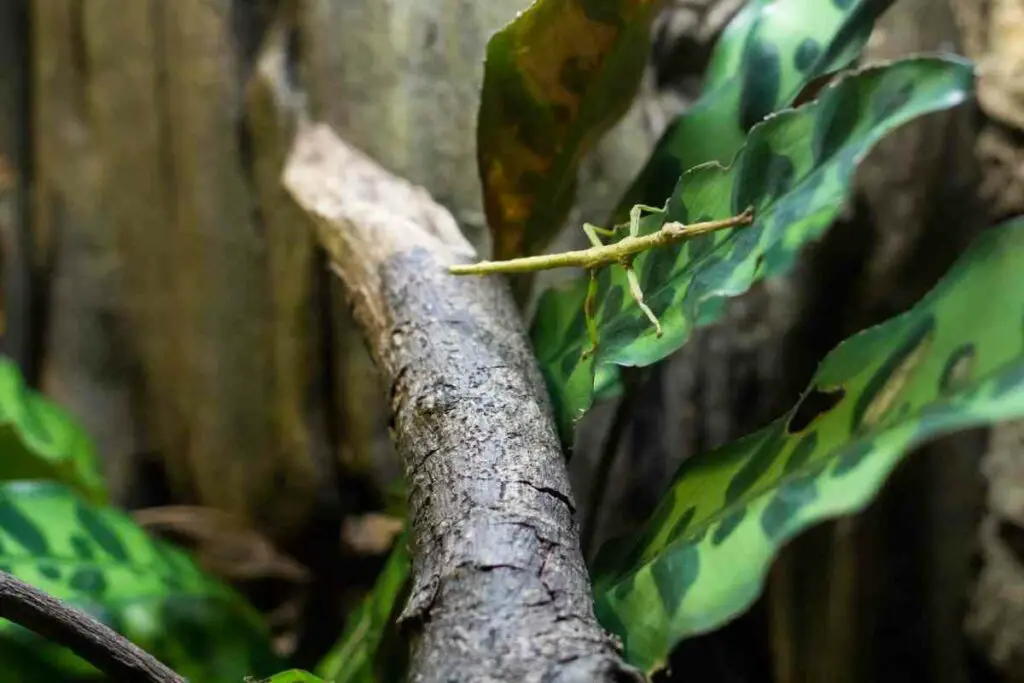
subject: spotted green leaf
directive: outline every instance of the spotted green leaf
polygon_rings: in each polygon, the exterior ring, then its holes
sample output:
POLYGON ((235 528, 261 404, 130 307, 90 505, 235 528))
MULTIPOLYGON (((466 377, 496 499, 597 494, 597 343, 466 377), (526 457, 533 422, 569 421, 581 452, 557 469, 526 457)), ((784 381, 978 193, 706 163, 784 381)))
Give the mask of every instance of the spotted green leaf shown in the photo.
MULTIPOLYGON (((702 95, 692 107, 668 126, 643 169, 619 202, 609 223, 625 222, 633 204, 662 205, 685 170, 710 161, 728 164, 743 144, 749 128, 773 112, 796 103, 838 71, 846 68, 858 59, 877 18, 893 3, 889 0, 750 0, 734 17, 718 39, 705 76, 702 95)), ((599 367, 595 392, 599 400, 620 395, 622 387, 617 366, 599 367)))
POLYGON ((349 617, 347 627, 337 643, 317 668, 317 674, 333 683, 388 683, 395 680, 403 680, 406 672, 405 646, 395 631, 396 617, 403 606, 410 566, 410 559, 404 534, 397 539, 394 548, 372 591, 349 617))
POLYGON ((259 683, 325 683, 322 679, 308 672, 297 669, 291 670, 279 673, 271 677, 258 682, 259 683))
POLYGON ((925 441, 958 430, 1024 416, 1024 289, 1019 285, 1024 268, 1024 222, 1022 218, 983 233, 937 287, 908 312, 850 338, 828 354, 798 404, 775 423, 736 442, 690 460, 681 467, 667 496, 635 537, 613 543, 597 562, 597 604, 603 624, 624 639, 628 660, 648 670, 663 663, 672 646, 688 636, 713 629, 748 607, 760 591, 773 555, 781 545, 817 521, 862 510, 905 454, 925 441))
POLYGON ((919 116, 958 105, 971 95, 973 74, 970 64, 955 57, 919 58, 868 68, 848 76, 825 89, 818 100, 794 110, 782 111, 754 127, 729 169, 712 162, 684 173, 667 205, 667 215, 649 215, 642 223, 642 233, 658 229, 666 219, 685 223, 727 217, 753 205, 757 219, 752 226, 714 233, 641 254, 634 263, 648 304, 659 317, 665 334, 660 338, 630 297, 623 268, 611 267, 599 271, 595 318, 601 335, 597 353, 584 361, 580 355, 588 344, 583 307, 588 282, 584 277, 565 289, 547 291, 541 298, 530 334, 552 395, 563 440, 570 444, 573 424, 593 403, 595 363, 642 367, 667 357, 684 343, 694 327, 715 320, 726 298, 742 294, 756 281, 787 271, 803 245, 825 233, 847 197, 856 165, 887 132, 919 116))
MULTIPOLYGON (((271 654, 269 638, 259 614, 228 587, 205 575, 185 553, 161 541, 151 538, 126 515, 114 509, 92 506, 56 482, 8 482, 0 485, 0 569, 86 612, 122 634, 189 679, 211 683, 236 683, 248 675, 266 675, 282 667, 271 654)), ((8 621, 0 621, 0 651, 17 649, 65 672, 62 678, 93 671, 85 662, 8 621)))
POLYGON ((27 387, 16 364, 5 358, 0 358, 0 480, 53 479, 72 487, 95 503, 106 503, 107 493, 92 442, 75 420, 63 410, 36 392, 27 387))
POLYGON ((707 71, 700 99, 683 115, 672 122, 655 147, 655 151, 616 209, 615 222, 625 221, 629 208, 636 204, 662 205, 683 171, 712 160, 727 165, 744 142, 747 132, 770 113, 791 105, 810 83, 832 72, 848 67, 860 54, 877 18, 891 5, 893 0, 751 0, 732 20, 718 40, 707 71))
POLYGON ((495 258, 504 259, 538 252, 552 238, 570 210, 576 185, 576 173, 582 157, 627 110, 635 94, 644 67, 650 43, 650 25, 660 3, 655 0, 534 0, 533 4, 488 42, 477 132, 478 161, 488 222, 493 236, 495 258))

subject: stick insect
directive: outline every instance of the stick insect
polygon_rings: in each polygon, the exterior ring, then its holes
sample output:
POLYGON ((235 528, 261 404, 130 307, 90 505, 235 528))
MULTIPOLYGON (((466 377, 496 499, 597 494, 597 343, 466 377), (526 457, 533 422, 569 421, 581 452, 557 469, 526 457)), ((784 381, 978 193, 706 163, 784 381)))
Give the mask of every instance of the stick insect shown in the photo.
POLYGON ((584 304, 584 312, 591 348, 582 352, 585 360, 596 351, 598 340, 597 322, 594 318, 594 308, 597 290, 597 271, 605 266, 619 264, 625 269, 631 296, 655 328, 655 336, 662 337, 662 327, 657 317, 644 301, 642 290, 632 265, 633 259, 641 252, 720 230, 749 225, 753 222, 753 209, 749 208, 740 214, 726 219, 686 225, 678 222, 667 222, 658 231, 641 236, 639 232, 642 212, 664 214, 666 209, 640 204, 631 208, 629 223, 608 229, 584 222, 583 230, 591 244, 591 248, 547 255, 532 256, 502 261, 482 261, 475 264, 450 266, 449 272, 456 275, 481 275, 499 273, 525 273, 564 267, 582 267, 590 273, 588 290, 584 304), (600 237, 614 237, 617 231, 628 224, 628 234, 616 243, 604 244, 600 237))

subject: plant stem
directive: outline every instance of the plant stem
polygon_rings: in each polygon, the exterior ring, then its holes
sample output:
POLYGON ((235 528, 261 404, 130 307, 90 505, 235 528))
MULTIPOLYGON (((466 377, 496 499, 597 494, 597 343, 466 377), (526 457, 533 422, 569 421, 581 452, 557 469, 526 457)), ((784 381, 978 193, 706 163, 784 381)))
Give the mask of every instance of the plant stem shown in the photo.
POLYGON ((0 618, 7 619, 67 648, 119 683, 188 683, 185 679, 125 638, 87 614, 64 604, 46 593, 0 570, 0 618))
POLYGON ((587 501, 587 514, 582 528, 581 539, 582 552, 588 560, 592 560, 599 518, 607 492, 610 475, 614 465, 622 438, 631 421, 644 369, 623 367, 622 374, 624 383, 623 396, 616 408, 611 425, 604 440, 587 501))

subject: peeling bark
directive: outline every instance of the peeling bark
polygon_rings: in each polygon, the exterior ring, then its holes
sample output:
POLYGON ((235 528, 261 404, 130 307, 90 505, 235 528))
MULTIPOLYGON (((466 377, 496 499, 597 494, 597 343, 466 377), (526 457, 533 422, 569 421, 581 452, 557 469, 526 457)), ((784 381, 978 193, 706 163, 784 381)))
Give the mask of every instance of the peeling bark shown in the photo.
POLYGON ((412 639, 412 681, 499 681, 640 681, 639 675, 620 661, 612 640, 596 623, 574 517, 575 509, 544 386, 505 281, 500 278, 457 278, 446 274, 447 265, 475 260, 473 250, 448 212, 435 203, 424 190, 399 181, 321 126, 300 130, 284 175, 285 185, 311 217, 342 281, 387 389, 396 445, 405 465, 414 551, 412 592, 400 620, 412 639))

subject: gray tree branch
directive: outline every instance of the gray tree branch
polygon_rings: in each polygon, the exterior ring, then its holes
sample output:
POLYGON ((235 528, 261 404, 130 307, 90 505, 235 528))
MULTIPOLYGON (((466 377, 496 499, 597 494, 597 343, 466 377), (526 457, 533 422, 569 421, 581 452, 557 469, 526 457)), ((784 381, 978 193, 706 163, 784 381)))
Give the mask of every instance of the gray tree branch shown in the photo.
POLYGON ((543 382, 506 283, 500 277, 462 278, 447 274, 448 265, 476 260, 451 215, 423 190, 393 176, 336 137, 326 125, 301 128, 283 175, 285 186, 315 224, 319 241, 328 251, 385 382, 393 421, 393 436, 406 468, 413 550, 413 587, 401 618, 412 645, 411 681, 424 682, 493 681, 587 683, 643 680, 619 658, 614 641, 596 623, 587 572, 580 549, 573 499, 543 382))

